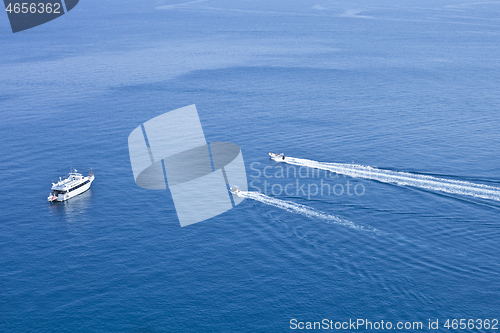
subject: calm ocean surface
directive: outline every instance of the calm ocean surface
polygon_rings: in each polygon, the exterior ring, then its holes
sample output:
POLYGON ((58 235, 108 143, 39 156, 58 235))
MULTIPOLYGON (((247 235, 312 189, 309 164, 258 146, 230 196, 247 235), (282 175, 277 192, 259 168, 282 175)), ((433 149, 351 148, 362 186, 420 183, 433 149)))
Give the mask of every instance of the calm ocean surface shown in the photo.
POLYGON ((109 1, 85 0, 65 16, 36 28, 12 35, 6 14, 0 14, 0 182, 3 194, 0 206, 0 332, 290 332, 290 320, 307 321, 363 319, 390 322, 440 320, 440 332, 446 319, 492 319, 500 317, 500 201, 351 177, 322 178, 280 177, 278 165, 267 158, 269 150, 315 161, 355 164, 500 187, 500 2, 427 1, 404 2, 334 1, 198 1, 176 6, 174 1, 109 1), (188 227, 180 228, 170 192, 140 189, 133 180, 126 138, 135 127, 159 114, 191 104, 197 106, 207 141, 231 141, 241 146, 249 182, 274 199, 290 201, 351 222, 356 227, 307 216, 250 199, 222 215, 188 227), (71 166, 86 174, 92 167, 97 178, 89 191, 64 203, 46 203, 52 181, 68 173, 71 166), (278 193, 287 184, 321 185, 321 181, 347 189, 347 182, 364 189, 364 195, 293 193, 278 193))

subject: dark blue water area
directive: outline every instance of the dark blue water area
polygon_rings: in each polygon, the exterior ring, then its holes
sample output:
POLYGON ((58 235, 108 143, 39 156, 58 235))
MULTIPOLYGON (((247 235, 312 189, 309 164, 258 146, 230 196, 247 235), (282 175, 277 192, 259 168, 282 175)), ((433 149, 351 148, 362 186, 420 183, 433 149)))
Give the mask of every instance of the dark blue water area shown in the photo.
POLYGON ((1 20, 0 133, 1 138, 0 177, 4 196, 0 204, 0 331, 10 332, 290 332, 290 319, 305 321, 364 319, 375 321, 422 321, 425 328, 429 319, 498 319, 500 290, 499 201, 322 173, 279 175, 281 164, 269 160, 268 151, 283 152, 288 156, 324 162, 349 163, 500 187, 499 55, 497 15, 500 9, 497 4, 463 5, 458 2, 367 5, 362 2, 340 4, 278 3, 205 1, 168 9, 154 9, 174 2, 129 3, 85 1, 60 19, 26 32, 11 34, 5 18, 1 20), (231 141, 241 146, 251 190, 261 190, 274 199, 291 201, 351 222, 358 228, 296 213, 248 199, 229 212, 181 229, 169 190, 144 190, 135 184, 128 154, 127 137, 136 127, 157 115, 195 103, 208 142, 231 141), (97 177, 90 190, 66 202, 50 204, 45 201, 53 182, 73 167, 86 174, 91 167, 97 177), (278 191, 289 184, 321 186, 322 182, 347 188, 347 182, 363 190, 363 195, 278 191))

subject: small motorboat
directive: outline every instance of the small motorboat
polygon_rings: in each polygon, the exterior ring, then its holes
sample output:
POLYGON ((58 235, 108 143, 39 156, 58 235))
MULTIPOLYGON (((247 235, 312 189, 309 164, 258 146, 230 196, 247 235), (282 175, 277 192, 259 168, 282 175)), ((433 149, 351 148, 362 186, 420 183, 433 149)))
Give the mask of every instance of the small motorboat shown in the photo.
POLYGON ((47 199, 49 201, 47 202, 52 202, 56 200, 57 198, 53 192, 51 192, 47 199))
POLYGON ((272 159, 278 162, 281 162, 285 160, 285 157, 283 153, 279 154, 270 152, 269 154, 271 159, 272 159))
POLYGON ((241 192, 238 187, 239 186, 231 186, 229 191, 231 192, 229 193, 235 194, 239 194, 237 193, 241 192))

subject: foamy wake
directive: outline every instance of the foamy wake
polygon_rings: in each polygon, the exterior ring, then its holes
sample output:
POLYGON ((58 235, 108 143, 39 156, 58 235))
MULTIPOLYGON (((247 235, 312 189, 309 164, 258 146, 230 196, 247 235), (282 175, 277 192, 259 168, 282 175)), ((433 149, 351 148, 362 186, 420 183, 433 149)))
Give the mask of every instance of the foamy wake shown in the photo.
POLYGON ((370 231, 376 231, 375 229, 371 229, 356 225, 352 222, 333 215, 330 215, 307 206, 299 204, 289 201, 282 200, 271 197, 258 192, 252 192, 241 191, 236 194, 240 197, 251 199, 258 201, 265 204, 289 211, 289 212, 296 213, 306 216, 310 218, 318 218, 329 222, 346 226, 351 228, 358 229, 362 229, 370 231))
POLYGON ((462 181, 453 180, 424 175, 373 168, 374 167, 353 164, 327 163, 304 159, 289 157, 283 161, 289 164, 324 170, 353 177, 369 179, 400 186, 410 186, 429 190, 445 192, 445 193, 465 195, 486 199, 500 201, 500 188, 491 186, 462 181))

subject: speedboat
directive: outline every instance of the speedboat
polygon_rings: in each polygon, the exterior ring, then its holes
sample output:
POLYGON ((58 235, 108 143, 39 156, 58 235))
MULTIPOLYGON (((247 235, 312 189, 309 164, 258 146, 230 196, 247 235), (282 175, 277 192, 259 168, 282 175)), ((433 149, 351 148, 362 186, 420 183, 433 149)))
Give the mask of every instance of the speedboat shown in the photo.
POLYGON ((269 154, 271 159, 272 159, 278 162, 281 162, 285 160, 285 157, 283 153, 279 154, 270 152, 269 154))
POLYGON ((237 193, 241 192, 237 186, 232 186, 229 191, 231 192, 229 193, 235 194, 239 194, 237 193))
POLYGON ((83 176, 74 169, 74 172, 70 172, 68 177, 62 181, 60 176, 58 183, 52 183, 52 191, 47 199, 50 202, 57 201, 61 202, 67 200, 88 190, 90 187, 95 177, 91 168, 88 176, 83 176))

